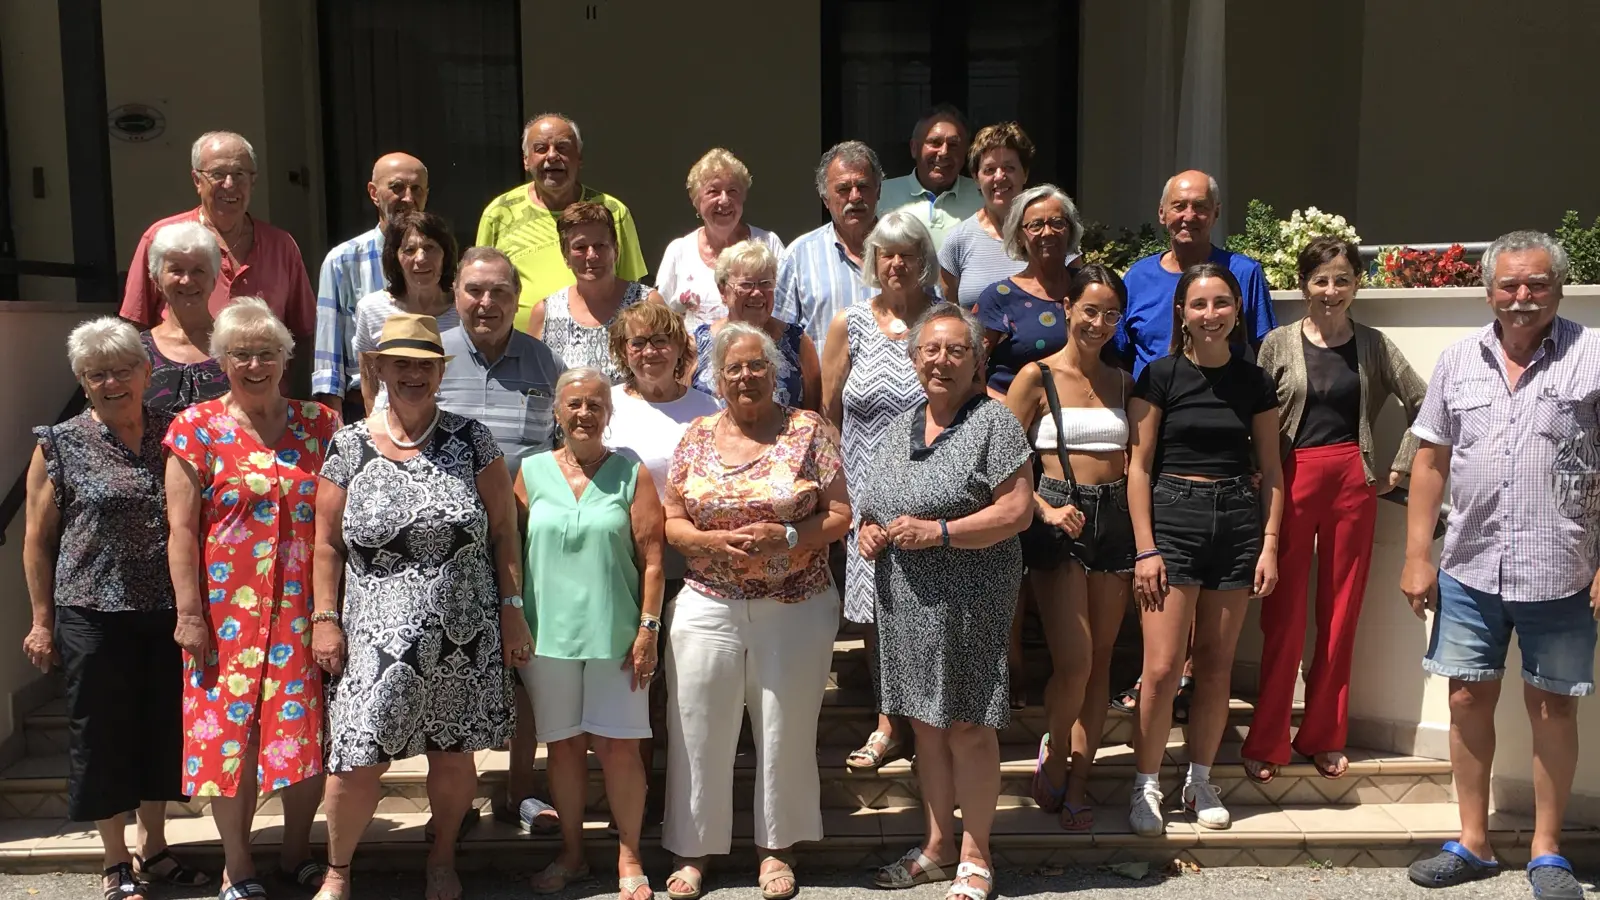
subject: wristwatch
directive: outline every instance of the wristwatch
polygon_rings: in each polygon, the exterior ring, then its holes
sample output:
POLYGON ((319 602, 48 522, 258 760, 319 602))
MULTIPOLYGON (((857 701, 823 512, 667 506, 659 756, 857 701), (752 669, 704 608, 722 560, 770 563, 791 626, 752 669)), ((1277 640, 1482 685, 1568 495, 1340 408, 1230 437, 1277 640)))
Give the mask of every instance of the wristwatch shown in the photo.
POLYGON ((784 523, 785 538, 787 543, 787 547, 792 550, 797 546, 799 539, 799 531, 791 524, 784 523))
POLYGON ((524 601, 522 596, 518 595, 511 595, 502 598, 502 606, 520 610, 524 608, 524 601))

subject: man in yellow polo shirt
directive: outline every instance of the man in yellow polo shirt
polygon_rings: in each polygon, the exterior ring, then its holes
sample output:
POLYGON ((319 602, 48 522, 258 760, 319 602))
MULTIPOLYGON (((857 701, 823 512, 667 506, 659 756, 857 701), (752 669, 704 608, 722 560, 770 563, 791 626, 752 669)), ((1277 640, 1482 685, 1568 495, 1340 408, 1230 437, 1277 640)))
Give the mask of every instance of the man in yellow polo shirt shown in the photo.
POLYGON ((546 113, 532 119, 525 128, 522 141, 523 163, 532 180, 492 200, 483 213, 477 229, 476 244, 498 248, 508 256, 518 271, 522 288, 514 326, 525 331, 532 308, 558 290, 576 282, 561 252, 556 225, 557 218, 566 207, 577 201, 601 203, 612 212, 618 235, 616 271, 620 279, 641 281, 647 272, 631 213, 621 201, 581 184, 582 140, 577 124, 562 114, 546 113))

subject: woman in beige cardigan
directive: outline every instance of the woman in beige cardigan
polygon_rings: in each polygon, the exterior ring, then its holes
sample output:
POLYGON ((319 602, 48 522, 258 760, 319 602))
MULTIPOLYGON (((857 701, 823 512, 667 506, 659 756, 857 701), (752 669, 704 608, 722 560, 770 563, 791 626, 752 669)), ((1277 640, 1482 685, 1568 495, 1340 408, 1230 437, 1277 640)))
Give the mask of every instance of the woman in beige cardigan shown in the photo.
POLYGON ((1310 758, 1324 778, 1337 778, 1346 773, 1347 703, 1356 626, 1370 568, 1378 493, 1393 489, 1408 470, 1417 445, 1409 430, 1385 479, 1380 485, 1373 461, 1373 422, 1391 394, 1400 398, 1410 424, 1422 402, 1426 386, 1388 337, 1349 318, 1363 268, 1355 244, 1323 236, 1312 241, 1298 256, 1299 282, 1307 303, 1306 318, 1270 331, 1259 350, 1258 364, 1277 381, 1287 503, 1283 515, 1278 589, 1261 603, 1260 622, 1265 638, 1261 663, 1259 697, 1243 753, 1247 775, 1261 783, 1270 781, 1291 756, 1290 722, 1296 675, 1301 665, 1308 605, 1306 601, 1313 548, 1320 552, 1316 597, 1317 638, 1306 689, 1306 710, 1292 750, 1310 758))

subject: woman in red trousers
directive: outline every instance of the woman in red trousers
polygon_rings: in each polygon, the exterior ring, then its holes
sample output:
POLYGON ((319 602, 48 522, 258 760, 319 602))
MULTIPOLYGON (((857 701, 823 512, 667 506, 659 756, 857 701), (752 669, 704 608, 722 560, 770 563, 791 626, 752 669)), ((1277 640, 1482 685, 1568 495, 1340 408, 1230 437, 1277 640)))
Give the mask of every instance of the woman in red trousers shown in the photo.
POLYGON ((1278 588, 1261 603, 1260 622, 1264 635, 1258 703, 1242 753, 1248 777, 1265 784, 1290 760, 1291 749, 1310 758, 1324 778, 1339 778, 1348 770, 1345 748, 1351 661, 1360 609, 1370 569, 1378 494, 1394 488, 1408 469, 1417 444, 1408 431, 1384 483, 1380 484, 1373 461, 1373 422, 1390 395, 1399 397, 1410 424, 1427 388, 1394 344, 1379 331, 1351 320, 1350 313, 1363 269, 1355 244, 1324 236, 1313 240, 1298 256, 1299 282, 1308 307, 1304 319, 1270 331, 1259 350, 1258 364, 1277 381, 1287 505, 1283 514, 1278 588), (1315 650, 1306 682, 1306 711, 1291 747, 1291 709, 1305 638, 1312 552, 1318 552, 1315 650))

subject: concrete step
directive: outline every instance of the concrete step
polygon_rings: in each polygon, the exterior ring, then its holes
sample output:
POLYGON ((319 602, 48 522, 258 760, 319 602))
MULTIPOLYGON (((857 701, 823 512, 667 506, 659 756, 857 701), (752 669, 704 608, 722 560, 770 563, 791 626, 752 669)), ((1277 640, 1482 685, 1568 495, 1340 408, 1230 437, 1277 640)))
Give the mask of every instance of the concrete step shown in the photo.
MULTIPOLYGON (((1286 804, 1235 807, 1233 828, 1221 832, 1200 828, 1173 807, 1164 836, 1145 839, 1129 832, 1125 805, 1098 807, 1092 831, 1066 834, 1053 817, 1031 808, 1000 809, 993 827, 992 850, 998 878, 1021 872, 1049 873, 1051 868, 1144 861, 1160 865, 1177 860, 1202 867, 1311 865, 1345 867, 1397 867, 1436 853, 1441 843, 1457 836, 1456 806, 1448 803, 1365 803, 1357 805, 1313 806, 1286 804)), ((802 884, 808 870, 858 870, 865 885, 871 868, 891 862, 920 840, 924 823, 919 809, 892 809, 824 812, 825 839, 795 847, 802 884)), ((24 818, 0 822, 0 869, 9 872, 98 872, 102 864, 99 840, 90 827, 57 818, 24 818)), ((552 859, 559 842, 496 823, 487 816, 463 837, 459 865, 464 869, 538 870, 552 859)), ((425 813, 379 813, 370 825, 354 861, 357 869, 421 870, 425 856, 425 813)), ((168 838, 187 861, 217 875, 222 853, 213 819, 203 817, 169 822, 168 838)), ((1499 857, 1508 868, 1526 864, 1533 824, 1530 818, 1498 813, 1491 816, 1491 837, 1499 857)), ((606 834, 603 816, 586 821, 586 850, 604 894, 616 859, 616 842, 606 834)), ((1562 834, 1562 850, 1580 868, 1600 861, 1600 830, 1573 825, 1562 834)), ((714 861, 707 883, 714 886, 718 868, 754 867, 750 815, 735 814, 733 857, 714 861)), ((282 832, 281 817, 257 816, 253 841, 264 872, 275 863, 282 832)), ((646 827, 643 846, 647 869, 660 890, 670 858, 661 848, 659 826, 646 827)), ((320 848, 326 841, 325 820, 319 815, 311 839, 320 848)))

